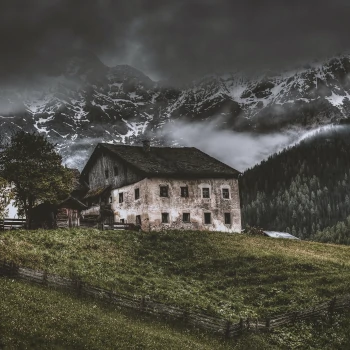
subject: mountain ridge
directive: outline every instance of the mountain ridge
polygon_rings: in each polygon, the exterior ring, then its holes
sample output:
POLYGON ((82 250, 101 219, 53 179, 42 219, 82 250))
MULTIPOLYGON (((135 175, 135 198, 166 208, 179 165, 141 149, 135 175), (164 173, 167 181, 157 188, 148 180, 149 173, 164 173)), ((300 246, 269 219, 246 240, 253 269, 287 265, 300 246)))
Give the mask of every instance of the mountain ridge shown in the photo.
POLYGON ((146 135, 160 144, 166 144, 168 140, 161 137, 161 132, 167 123, 179 120, 189 123, 193 121, 207 123, 218 117, 218 128, 240 132, 262 133, 281 132, 292 129, 305 130, 346 120, 350 107, 350 55, 343 55, 296 70, 277 74, 265 73, 254 78, 245 76, 239 72, 222 74, 211 74, 196 80, 183 87, 173 87, 167 82, 155 82, 142 72, 128 65, 106 66, 92 53, 77 52, 59 64, 54 64, 50 75, 37 84, 25 89, 11 89, 1 88, 0 93, 0 126, 5 134, 11 130, 21 129, 43 133, 56 144, 64 156, 81 149, 82 144, 91 144, 93 140, 111 142, 134 143, 146 135))

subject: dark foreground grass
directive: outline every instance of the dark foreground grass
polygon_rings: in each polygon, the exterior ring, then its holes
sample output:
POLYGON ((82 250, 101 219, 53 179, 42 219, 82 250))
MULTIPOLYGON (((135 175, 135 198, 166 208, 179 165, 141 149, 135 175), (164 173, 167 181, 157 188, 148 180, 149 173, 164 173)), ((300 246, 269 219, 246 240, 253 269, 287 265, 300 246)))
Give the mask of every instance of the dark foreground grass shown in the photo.
POLYGON ((201 333, 170 326, 163 322, 144 317, 138 318, 134 315, 127 315, 116 309, 110 308, 88 299, 78 299, 65 293, 54 291, 0 277, 0 349, 87 349, 91 350, 112 349, 158 349, 162 350, 167 349, 208 349, 229 349, 233 347, 232 341, 226 344, 222 341, 201 333))
POLYGON ((339 294, 349 293, 350 287, 350 247, 309 242, 275 239, 232 234, 189 231, 180 231, 149 233, 141 233, 121 231, 100 231, 92 229, 75 229, 71 230, 37 231, 17 231, 7 232, 0 235, 0 258, 12 260, 21 265, 44 270, 64 276, 80 276, 85 282, 123 293, 149 296, 152 299, 183 307, 199 308, 213 314, 236 320, 241 316, 255 316, 264 317, 269 315, 303 308, 339 294))
POLYGON ((219 338, 192 329, 188 330, 182 325, 178 323, 171 323, 134 313, 130 313, 115 307, 109 307, 95 300, 88 298, 79 299, 66 293, 20 282, 6 278, 0 278, 0 349, 9 350, 16 349, 60 349, 65 350, 72 349, 76 350, 85 349, 93 350, 108 349, 168 350, 175 349, 184 350, 188 349, 209 350, 213 349, 220 350, 247 350, 310 349, 316 350, 323 349, 350 349, 350 317, 347 313, 334 315, 332 325, 326 318, 310 322, 299 323, 278 329, 270 333, 247 333, 226 342, 219 338))

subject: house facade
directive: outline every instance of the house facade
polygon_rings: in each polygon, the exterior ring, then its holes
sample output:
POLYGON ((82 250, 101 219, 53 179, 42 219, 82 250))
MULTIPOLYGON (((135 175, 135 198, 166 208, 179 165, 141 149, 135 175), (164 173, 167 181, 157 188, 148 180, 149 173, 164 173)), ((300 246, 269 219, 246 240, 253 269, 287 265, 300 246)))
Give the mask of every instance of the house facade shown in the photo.
POLYGON ((98 216, 100 220, 106 223, 116 222, 131 223, 141 226, 142 230, 147 231, 167 229, 189 229, 234 232, 241 232, 241 218, 239 198, 238 179, 239 172, 204 153, 195 148, 150 147, 149 141, 145 141, 143 146, 134 146, 103 144, 98 144, 82 172, 81 181, 88 184, 90 189, 82 200, 89 208, 81 212, 83 216, 98 216))

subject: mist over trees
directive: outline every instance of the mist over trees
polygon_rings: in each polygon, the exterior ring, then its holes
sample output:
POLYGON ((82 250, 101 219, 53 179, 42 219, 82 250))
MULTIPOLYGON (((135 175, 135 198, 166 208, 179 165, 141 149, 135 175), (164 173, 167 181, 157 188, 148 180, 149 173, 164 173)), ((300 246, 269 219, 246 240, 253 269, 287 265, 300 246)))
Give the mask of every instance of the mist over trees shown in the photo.
POLYGON ((331 131, 326 134, 322 133, 311 139, 304 140, 299 144, 272 156, 258 165, 246 171, 240 179, 240 187, 243 225, 258 226, 267 230, 286 231, 300 238, 340 243, 350 243, 350 220, 347 219, 350 214, 350 129, 345 128, 331 131), (332 236, 330 227, 335 227, 338 234, 332 236))

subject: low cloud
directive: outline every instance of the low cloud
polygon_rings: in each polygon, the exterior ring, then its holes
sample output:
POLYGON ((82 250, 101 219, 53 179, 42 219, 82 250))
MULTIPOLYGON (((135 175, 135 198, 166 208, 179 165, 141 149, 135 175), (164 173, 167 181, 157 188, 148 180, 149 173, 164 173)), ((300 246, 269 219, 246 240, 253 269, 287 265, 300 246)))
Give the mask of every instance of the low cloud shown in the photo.
POLYGON ((176 122, 167 124, 164 128, 160 137, 165 138, 169 144, 193 147, 195 147, 242 172, 248 168, 253 166, 274 153, 292 144, 298 138, 298 133, 293 131, 281 133, 275 133, 260 135, 244 132, 235 132, 228 130, 222 130, 216 126, 221 124, 216 119, 209 123, 192 123, 176 122))

